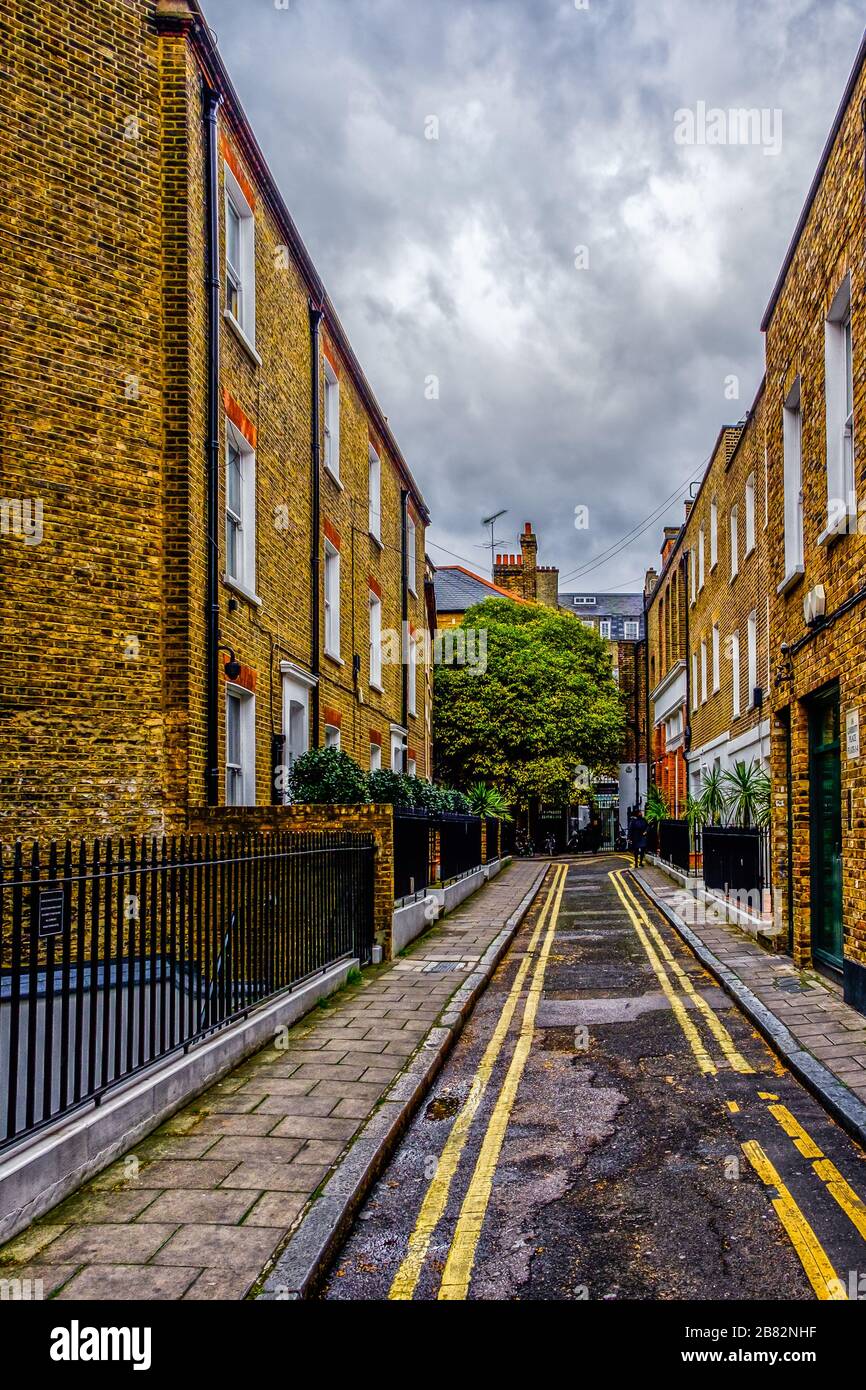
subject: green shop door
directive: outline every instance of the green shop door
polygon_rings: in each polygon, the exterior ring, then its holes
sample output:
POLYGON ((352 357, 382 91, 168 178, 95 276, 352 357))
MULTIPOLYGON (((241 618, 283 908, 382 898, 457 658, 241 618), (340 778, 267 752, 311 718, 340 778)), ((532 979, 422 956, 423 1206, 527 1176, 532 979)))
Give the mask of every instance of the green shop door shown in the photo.
POLYGON ((811 909, 811 936, 813 957, 838 969, 843 965, 842 896, 842 827, 839 698, 838 687, 811 701, 809 719, 810 770, 811 909))

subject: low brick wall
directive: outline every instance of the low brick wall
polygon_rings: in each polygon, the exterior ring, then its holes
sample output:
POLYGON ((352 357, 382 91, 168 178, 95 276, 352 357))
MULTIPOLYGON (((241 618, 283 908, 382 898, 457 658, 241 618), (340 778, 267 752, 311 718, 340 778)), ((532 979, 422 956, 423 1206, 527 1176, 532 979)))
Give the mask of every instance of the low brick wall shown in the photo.
POLYGON ((187 832, 191 834, 239 833, 245 831, 267 832, 280 830, 315 831, 343 831, 372 833, 375 841, 374 894, 374 929, 376 942, 382 946, 384 959, 390 959, 392 954, 391 930, 394 905, 393 838, 393 811, 391 805, 343 805, 294 804, 287 806, 247 807, 208 807, 191 809, 187 817, 187 832))

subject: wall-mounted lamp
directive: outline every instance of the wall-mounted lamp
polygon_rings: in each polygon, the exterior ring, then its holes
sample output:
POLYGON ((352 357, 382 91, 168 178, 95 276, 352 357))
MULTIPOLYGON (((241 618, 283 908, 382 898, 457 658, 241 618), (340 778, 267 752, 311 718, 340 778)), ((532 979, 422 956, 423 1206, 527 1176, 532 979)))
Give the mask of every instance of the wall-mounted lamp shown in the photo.
POLYGON ((227 679, 231 681, 236 681, 241 672, 241 664, 237 659, 232 648, 220 646, 219 651, 228 653, 229 659, 224 665, 224 672, 227 679))

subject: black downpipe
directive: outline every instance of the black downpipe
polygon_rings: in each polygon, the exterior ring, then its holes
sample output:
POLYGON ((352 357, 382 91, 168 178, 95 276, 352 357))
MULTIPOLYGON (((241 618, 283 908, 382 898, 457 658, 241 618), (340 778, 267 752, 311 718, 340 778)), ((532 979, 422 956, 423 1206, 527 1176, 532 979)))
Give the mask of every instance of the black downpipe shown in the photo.
MULTIPOLYGON (((401 598, 402 670, 401 722, 404 729, 408 729, 408 679, 409 675, 408 648, 409 637, 408 626, 408 504, 409 498, 407 489, 401 489, 401 598)), ((406 760, 404 755, 404 771, 406 764, 406 760)))
MULTIPOLYGON (((692 668, 690 644, 689 611, 689 551, 685 552, 682 561, 684 616, 686 706, 684 732, 684 753, 688 754, 691 748, 692 733, 691 728, 692 697, 691 686, 691 672, 692 668)), ((688 797, 689 784, 688 773, 688 763, 686 758, 686 796, 688 797)))
POLYGON ((787 929, 788 953, 793 955, 794 941, 794 868, 793 864, 794 842, 793 817, 793 773, 792 769, 793 709, 789 706, 785 723, 786 790, 787 880, 787 929))
MULTIPOLYGON (((317 677, 320 673, 320 465, 320 361, 319 328, 324 313, 321 307, 309 301, 310 346, 311 350, 311 537, 310 560, 311 626, 310 664, 312 674, 317 677)), ((310 746, 316 749, 319 745, 319 690, 317 681, 311 691, 310 746)))
POLYGON ((219 299, 220 295, 217 150, 218 144, 217 112, 222 98, 215 90, 203 84, 203 114, 206 151, 205 170, 206 229, 205 280, 207 303, 207 383, 205 460, 206 464, 207 556, 206 594, 206 799, 208 805, 217 805, 219 797, 218 697, 219 685, 219 505, 219 299))

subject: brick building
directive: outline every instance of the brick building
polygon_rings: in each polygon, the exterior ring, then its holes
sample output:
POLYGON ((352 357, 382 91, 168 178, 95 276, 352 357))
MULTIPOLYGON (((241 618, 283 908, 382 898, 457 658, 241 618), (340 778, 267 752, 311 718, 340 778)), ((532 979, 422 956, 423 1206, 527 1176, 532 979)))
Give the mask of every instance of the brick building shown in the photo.
POLYGON ((768 482, 768 587, 772 608, 772 762, 777 886, 795 960, 839 973, 848 1000, 866 1012, 866 771, 859 733, 866 690, 866 560, 864 554, 866 479, 866 279, 864 275, 864 126, 861 112, 866 94, 866 40, 858 55, 762 323, 766 337, 766 387, 764 397, 768 482))
POLYGON ((523 599, 544 603, 556 608, 558 600, 558 568, 538 565, 538 543, 531 522, 526 522, 519 538, 520 548, 519 553, 497 554, 493 570, 493 584, 523 599))
POLYGON ((648 571, 645 581, 648 703, 650 735, 650 781, 662 791, 675 818, 685 811, 687 793, 687 772, 686 755, 689 697, 687 618, 688 602, 688 550, 684 543, 684 529, 669 525, 664 531, 660 572, 648 571))
POLYGON ((194 0, 97 0, 87 11, 17 9, 9 31, 3 123, 8 160, 5 288, 10 307, 2 325, 3 494, 0 545, 4 630, 11 639, 0 692, 4 750, 0 787, 3 836, 171 830, 202 804, 267 804, 283 794, 283 768, 308 745, 339 742, 361 763, 429 771, 429 674, 423 670, 430 617, 424 558, 425 504, 249 127, 212 36, 194 0))
POLYGON ((689 794, 699 797, 705 775, 714 769, 724 773, 740 762, 769 768, 768 672, 770 607, 766 565, 766 492, 764 466, 764 387, 762 383, 745 423, 721 429, 698 492, 689 509, 680 545, 688 552, 689 737, 686 755, 689 794))

